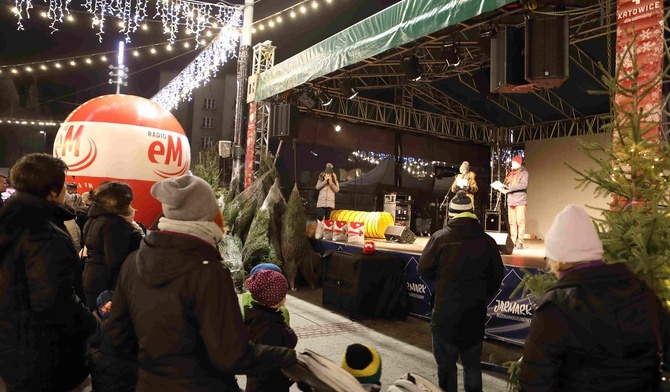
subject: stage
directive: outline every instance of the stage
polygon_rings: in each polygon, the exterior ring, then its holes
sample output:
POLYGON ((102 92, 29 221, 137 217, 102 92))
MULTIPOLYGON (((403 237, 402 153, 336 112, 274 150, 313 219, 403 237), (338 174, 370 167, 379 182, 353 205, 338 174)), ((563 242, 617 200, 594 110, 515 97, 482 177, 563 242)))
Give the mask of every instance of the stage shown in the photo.
MULTIPOLYGON (((544 242, 539 240, 525 240, 523 250, 515 250, 509 255, 501 255, 505 269, 502 283, 498 292, 487 300, 487 309, 486 337, 522 346, 527 335, 534 308, 535 296, 522 297, 518 294, 512 295, 526 273, 536 274, 545 273, 546 263, 544 259, 544 242)), ((374 239, 376 252, 392 254, 401 259, 404 266, 411 315, 427 321, 431 319, 432 309, 431 302, 435 288, 435 282, 423 278, 416 272, 420 256, 430 237, 419 237, 411 244, 401 244, 380 239, 374 239)), ((353 253, 360 253, 363 245, 325 240, 318 240, 315 244, 315 250, 324 255, 334 251, 353 253)))

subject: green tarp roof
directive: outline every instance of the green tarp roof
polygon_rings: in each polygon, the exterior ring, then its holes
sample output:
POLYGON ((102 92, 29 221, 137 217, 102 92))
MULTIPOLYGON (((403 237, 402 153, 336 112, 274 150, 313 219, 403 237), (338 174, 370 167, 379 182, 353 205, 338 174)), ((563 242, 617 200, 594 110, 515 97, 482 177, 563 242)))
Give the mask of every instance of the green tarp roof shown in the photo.
POLYGON ((514 2, 516 0, 404 0, 340 32, 275 66, 260 75, 256 92, 256 101, 258 102, 349 65, 354 64, 388 50, 405 44, 435 32, 514 2))

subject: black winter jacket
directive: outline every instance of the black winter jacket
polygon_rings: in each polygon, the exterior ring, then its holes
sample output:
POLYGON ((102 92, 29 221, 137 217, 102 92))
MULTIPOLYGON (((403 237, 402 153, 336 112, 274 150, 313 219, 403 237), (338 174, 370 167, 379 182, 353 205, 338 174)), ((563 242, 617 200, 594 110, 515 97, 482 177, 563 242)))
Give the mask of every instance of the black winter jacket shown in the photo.
POLYGON ((220 254, 215 247, 195 237, 175 233, 155 231, 145 236, 138 251, 131 254, 123 265, 113 300, 112 310, 106 325, 101 348, 102 355, 139 363, 137 391, 237 391, 234 374, 260 375, 279 367, 290 367, 296 364, 295 350, 250 343, 242 318, 241 312, 229 270, 223 266, 220 254))
POLYGON ((525 343, 523 361, 520 374, 521 390, 530 392, 541 391, 655 391, 654 381, 658 378, 657 342, 651 325, 655 323, 664 339, 665 362, 670 363, 670 317, 653 292, 632 274, 624 264, 612 264, 569 270, 541 299, 533 316, 528 337, 525 343))
POLYGON ((434 233, 425 247, 419 261, 418 272, 424 278, 435 281, 434 303, 431 324, 432 333, 439 333, 443 339, 461 348, 471 347, 483 340, 486 315, 486 301, 500 286, 504 272, 502 261, 495 239, 486 234, 473 214, 462 214, 448 221, 447 227, 434 233))
POLYGON ((85 292, 92 294, 99 294, 106 290, 114 290, 123 261, 129 254, 138 249, 142 236, 132 225, 119 215, 110 213, 100 204, 94 203, 89 209, 88 214, 89 218, 84 227, 83 235, 88 254, 85 263, 83 278, 85 292))
MULTIPOLYGON (((297 341, 297 337, 293 330, 287 326, 281 311, 271 308, 263 306, 253 300, 251 306, 245 307, 245 316, 244 321, 250 336, 252 342, 268 345, 295 348, 297 341)), ((288 391, 293 382, 283 375, 279 369, 275 369, 257 377, 247 377, 246 392, 275 392, 288 391)))
POLYGON ((86 379, 92 365, 86 343, 87 337, 97 330, 97 321, 84 304, 80 262, 71 238, 62 222, 73 218, 73 214, 61 206, 28 194, 16 192, 0 212, 0 375, 13 391, 69 391, 86 379))

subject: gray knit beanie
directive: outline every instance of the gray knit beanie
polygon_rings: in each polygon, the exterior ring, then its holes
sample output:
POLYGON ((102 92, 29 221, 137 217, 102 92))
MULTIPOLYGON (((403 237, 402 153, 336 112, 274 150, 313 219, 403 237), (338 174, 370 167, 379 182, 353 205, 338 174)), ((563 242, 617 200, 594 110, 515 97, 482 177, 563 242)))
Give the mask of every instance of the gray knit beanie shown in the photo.
POLYGON ((158 182, 151 187, 151 195, 162 203, 162 210, 165 217, 171 219, 183 221, 213 221, 219 210, 214 191, 209 184, 200 178, 192 175, 182 175, 182 176, 171 178, 158 182))

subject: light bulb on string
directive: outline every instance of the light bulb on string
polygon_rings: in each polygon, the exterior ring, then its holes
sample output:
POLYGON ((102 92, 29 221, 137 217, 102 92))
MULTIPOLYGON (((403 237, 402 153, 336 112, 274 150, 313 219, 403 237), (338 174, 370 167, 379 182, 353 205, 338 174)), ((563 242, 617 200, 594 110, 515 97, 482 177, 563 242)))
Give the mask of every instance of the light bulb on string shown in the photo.
POLYGON ((60 63, 56 63, 53 65, 57 68, 61 68, 61 64, 60 63))
POLYGON ((76 62, 73 60, 72 60, 68 63, 72 66, 76 66, 76 62))
POLYGON ((33 71, 32 67, 26 67, 26 71, 28 72, 32 72, 33 71))
POLYGON ((88 64, 92 64, 92 60, 89 58, 88 58, 84 61, 88 64))
POLYGON ((75 20, 74 16, 72 15, 68 15, 66 18, 66 20, 70 22, 74 22, 75 20))
POLYGON ((190 46, 191 45, 187 42, 185 42, 184 45, 185 48, 189 48, 190 46))
POLYGON ((140 54, 139 51, 135 50, 133 53, 133 54, 135 57, 139 57, 140 54))
POLYGON ((306 14, 307 8, 305 6, 301 6, 300 8, 300 12, 304 14, 305 12, 306 14))
POLYGON ((284 19, 280 16, 279 15, 276 19, 277 23, 281 23, 283 20, 284 19))
POLYGON ((143 24, 141 28, 145 31, 149 29, 147 24, 145 24, 147 23, 143 24))
POLYGON ((46 70, 48 69, 46 65, 41 65, 40 68, 42 70, 46 70))
POLYGON ((272 21, 269 21, 268 25, 270 26, 268 27, 274 27, 275 25, 274 21, 270 20, 272 21))
POLYGON ((290 13, 290 17, 294 18, 296 17, 296 13, 292 10, 290 13))
POLYGON ((317 9, 318 7, 318 2, 314 1, 313 1, 311 5, 313 7, 311 8, 317 9))
POLYGON ((259 28, 259 30, 263 31, 265 27, 264 26, 263 24, 260 24, 258 28, 259 28))
POLYGON ((103 55, 101 58, 101 61, 106 62, 107 61, 107 57, 103 55))

